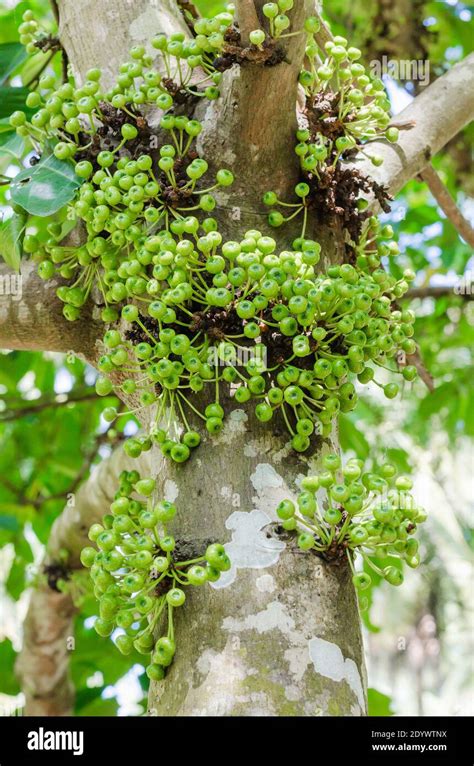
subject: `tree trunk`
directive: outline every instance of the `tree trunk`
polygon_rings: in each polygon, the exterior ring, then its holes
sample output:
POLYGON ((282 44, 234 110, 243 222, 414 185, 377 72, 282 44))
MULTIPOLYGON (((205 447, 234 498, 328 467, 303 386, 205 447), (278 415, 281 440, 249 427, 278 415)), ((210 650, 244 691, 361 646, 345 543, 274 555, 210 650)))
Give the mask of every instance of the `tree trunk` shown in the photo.
POLYGON ((283 498, 294 499, 301 478, 316 467, 321 456, 328 451, 328 443, 318 445, 317 457, 305 458, 291 451, 284 429, 276 426, 272 432, 255 418, 251 409, 233 408, 227 396, 221 402, 228 414, 220 436, 204 438, 199 451, 186 465, 160 467, 158 493, 177 504, 179 511, 173 532, 186 559, 200 554, 212 540, 226 540, 233 568, 222 576, 216 585, 189 589, 186 604, 178 613, 176 623, 177 655, 164 681, 150 685, 149 710, 154 715, 358 715, 365 712, 365 679, 362 644, 356 599, 346 561, 339 565, 325 563, 318 555, 301 553, 293 535, 281 530, 274 510, 283 498))
MULTIPOLYGON (((149 705, 151 715, 332 715, 365 713, 365 673, 357 602, 346 562, 336 567, 311 554, 301 554, 292 537, 285 540, 276 521, 275 509, 281 499, 295 496, 299 479, 308 472, 308 459, 292 453, 285 430, 262 425, 245 408, 236 409, 224 392, 226 416, 224 431, 217 437, 204 438, 202 446, 184 466, 165 463, 157 450, 152 464, 163 496, 178 503, 179 515, 173 532, 182 549, 199 555, 210 541, 226 541, 233 566, 214 587, 194 588, 177 619, 177 656, 164 681, 151 684, 149 705)), ((287 195, 297 179, 297 159, 293 151, 293 134, 296 124, 297 78, 303 55, 303 35, 290 39, 285 62, 271 68, 248 64, 228 70, 223 78, 221 99, 196 111, 204 126, 198 146, 214 168, 222 166, 234 170, 236 185, 219 196, 216 214, 224 237, 239 239, 249 227, 268 230, 260 196, 270 188, 287 195)), ((146 41, 153 32, 183 30, 183 21, 173 1, 129 4, 125 0, 92 4, 63 0, 59 3, 61 38, 75 72, 81 76, 90 66, 104 66, 107 84, 131 45, 146 41), (77 34, 91 12, 87 34, 77 34)), ((335 258, 342 240, 339 230, 318 232, 318 240, 324 239, 324 265, 335 258)), ((293 12, 301 27, 306 4, 299 0, 293 12)), ((279 232, 288 246, 297 232, 287 229, 279 232)), ((319 439, 314 460, 329 448, 319 439)))

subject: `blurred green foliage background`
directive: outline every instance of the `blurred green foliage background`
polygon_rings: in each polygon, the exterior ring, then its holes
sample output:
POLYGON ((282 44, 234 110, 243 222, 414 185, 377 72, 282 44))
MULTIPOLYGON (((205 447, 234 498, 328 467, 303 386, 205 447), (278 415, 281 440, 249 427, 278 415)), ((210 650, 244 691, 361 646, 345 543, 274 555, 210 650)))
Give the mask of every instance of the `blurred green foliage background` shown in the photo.
MULTIPOLYGON (((363 386, 359 407, 341 422, 341 442, 344 452, 362 457, 387 458, 403 471, 413 473, 416 494, 431 515, 422 532, 422 568, 408 573, 405 586, 399 590, 375 583, 369 594, 371 605, 364 617, 369 674, 369 699, 371 715, 414 714, 472 714, 469 677, 472 616, 469 584, 472 580, 472 526, 474 403, 473 373, 474 307, 471 297, 474 264, 471 251, 438 208, 425 183, 414 178, 398 196, 386 218, 395 228, 402 254, 388 266, 396 273, 409 266, 417 272, 416 288, 425 296, 403 301, 417 312, 416 335, 424 364, 434 379, 435 389, 431 393, 423 383, 407 384, 400 401, 388 402, 375 386, 363 386)), ((138 426, 126 416, 108 433, 100 415, 103 406, 94 393, 95 372, 73 356, 5 351, 0 356, 0 643, 0 710, 20 708, 23 700, 13 670, 14 658, 21 645, 21 627, 39 560, 53 521, 64 507, 64 499, 121 438, 138 426)), ((331 0, 324 12, 335 33, 345 34, 363 53, 366 63, 380 59, 429 60, 432 80, 471 51, 473 5, 452 0, 391 0, 331 0)), ((71 653, 72 672, 77 691, 76 714, 81 715, 140 714, 147 683, 138 655, 132 662, 104 644, 92 629, 94 602, 86 600, 77 621, 76 650, 71 653)), ((8 126, 8 114, 23 105, 27 88, 45 66, 60 70, 59 55, 50 61, 43 52, 26 61, 18 41, 17 27, 25 9, 30 8, 54 28, 54 18, 47 0, 0 0, 0 174, 15 175, 29 150, 8 126)), ((433 164, 466 217, 474 220, 474 185, 472 169, 473 125, 454 138, 433 164)), ((420 82, 386 80, 395 113, 419 91, 420 82)), ((223 10, 224 3, 202 0, 196 3, 203 15, 223 10)), ((0 209, 7 212, 7 185, 0 185, 0 209)))

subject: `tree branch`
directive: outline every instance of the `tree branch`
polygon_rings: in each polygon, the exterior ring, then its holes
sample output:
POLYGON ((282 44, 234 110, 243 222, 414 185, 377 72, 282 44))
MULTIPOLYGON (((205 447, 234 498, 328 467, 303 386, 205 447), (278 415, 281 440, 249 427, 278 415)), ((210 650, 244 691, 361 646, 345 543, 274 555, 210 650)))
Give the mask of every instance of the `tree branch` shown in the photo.
POLYGON ((113 439, 110 439, 109 433, 109 429, 96 436, 91 448, 85 453, 83 462, 73 482, 61 493, 57 493, 48 497, 41 496, 30 502, 36 508, 41 508, 44 504, 55 500, 64 499, 65 496, 73 495, 91 469, 93 464, 99 453, 101 446, 107 444, 110 446, 115 446, 123 441, 127 437, 122 433, 117 433, 113 439))
POLYGON ((323 50, 326 43, 333 40, 333 36, 330 29, 322 17, 319 10, 319 2, 316 2, 314 10, 312 15, 316 15, 319 20, 320 24, 320 28, 318 32, 314 35, 316 41, 319 47, 323 50))
POLYGON ((436 172, 433 167, 429 165, 422 171, 421 175, 422 179, 426 182, 434 198, 447 217, 454 225, 462 239, 474 249, 474 230, 467 219, 466 219, 458 208, 454 200, 436 172))
POLYGON ((461 297, 466 300, 470 300, 474 299, 474 287, 466 284, 464 290, 457 291, 457 287, 452 285, 451 286, 447 285, 435 286, 430 285, 412 288, 406 292, 403 298, 406 299, 413 299, 418 298, 422 299, 427 297, 438 298, 446 296, 452 296, 461 297))
POLYGON ((420 173, 430 162, 433 156, 439 152, 455 135, 474 119, 474 53, 472 53, 425 89, 400 113, 394 118, 393 123, 415 123, 411 130, 401 130, 398 144, 391 144, 383 140, 370 143, 364 149, 365 154, 369 156, 379 155, 385 162, 376 169, 369 160, 362 156, 353 163, 360 171, 388 189, 393 195, 399 192, 407 182, 420 173))
MULTIPOLYGON (((76 610, 70 592, 57 592, 45 583, 33 590, 24 624, 24 635, 23 646, 16 663, 16 672, 20 680, 25 696, 25 716, 73 715, 74 689, 70 677, 69 666, 70 652, 73 647, 73 621, 76 610)), ((91 524, 100 520, 107 506, 113 499, 120 472, 128 467, 126 454, 119 447, 109 459, 103 460, 78 491, 73 504, 68 504, 53 525, 42 566, 59 562, 63 551, 67 551, 69 555, 67 564, 73 571, 81 568, 79 556, 83 547, 88 544, 87 532, 91 524)), ((138 470, 150 472, 149 453, 144 453, 139 462, 138 470)))
POLYGON ((419 350, 418 345, 415 353, 411 355, 406 355, 405 360, 407 364, 415 366, 416 369, 420 378, 431 393, 435 388, 433 376, 426 367, 419 350))
POLYGON ((245 47, 249 43, 249 35, 251 31, 260 28, 260 24, 254 0, 236 0, 236 19, 239 25, 239 29, 241 34, 241 41, 245 47))
POLYGON ((194 3, 186 0, 177 0, 177 3, 185 21, 191 33, 194 34, 194 23, 200 16, 199 12, 194 3))
POLYGON ((53 397, 47 396, 41 398, 26 406, 22 406, 25 400, 21 400, 18 403, 8 399, 2 399, 6 406, 6 410, 0 413, 0 423, 9 421, 13 421, 25 416, 37 413, 53 407, 61 407, 73 403, 78 403, 99 399, 94 387, 86 387, 88 388, 74 390, 67 394, 58 394, 53 397))
POLYGON ((84 309, 81 318, 75 322, 66 321, 62 313, 62 304, 56 296, 56 290, 61 282, 54 280, 43 281, 37 274, 35 264, 30 261, 22 261, 21 274, 17 276, 5 263, 0 265, 0 348, 10 349, 71 352, 92 363, 97 357, 96 339, 103 333, 103 324, 93 318, 93 307, 90 302, 84 309))

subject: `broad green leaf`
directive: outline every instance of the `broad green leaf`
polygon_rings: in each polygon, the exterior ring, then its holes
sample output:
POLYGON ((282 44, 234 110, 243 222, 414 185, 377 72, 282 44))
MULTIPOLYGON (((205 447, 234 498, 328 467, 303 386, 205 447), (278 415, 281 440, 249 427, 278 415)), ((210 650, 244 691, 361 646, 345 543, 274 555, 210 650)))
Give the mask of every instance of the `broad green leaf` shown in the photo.
POLYGON ((0 529, 3 529, 11 531, 18 531, 20 527, 18 521, 16 517, 12 515, 0 515, 0 529))
POLYGON ((224 12, 226 8, 226 4, 221 0, 198 0, 195 4, 198 8, 201 13, 207 16, 212 16, 220 12, 224 12))
POLYGON ((31 83, 36 80, 44 70, 45 65, 47 65, 50 60, 50 53, 48 52, 39 51, 36 54, 28 57, 21 69, 21 76, 23 84, 31 83))
POLYGON ((76 218, 66 218, 62 224, 61 234, 59 239, 61 240, 67 236, 77 225, 78 219, 76 218))
POLYGON ((74 167, 71 163, 59 160, 52 153, 42 159, 36 165, 21 172, 14 178, 11 184, 11 195, 12 201, 19 205, 30 213, 42 217, 50 216, 66 205, 74 196, 77 190, 82 185, 82 180, 75 174, 74 167))
POLYGON ((9 43, 4 43, 0 45, 0 84, 3 85, 13 72, 14 73, 28 57, 25 47, 18 42, 13 42, 9 43))
POLYGON ((391 708, 392 699, 386 695, 373 688, 368 688, 368 716, 391 716, 394 714, 391 708))
POLYGON ((100 716, 109 717, 117 715, 118 703, 115 698, 107 699, 103 699, 97 696, 91 703, 81 708, 77 715, 82 716, 93 716, 95 717, 100 716))
POLYGON ((29 369, 34 373, 35 379, 35 386, 42 391, 53 391, 54 387, 55 373, 55 365, 48 360, 42 355, 38 355, 31 362, 29 369))
POLYGON ((446 406, 448 401, 449 401, 450 387, 449 383, 444 383, 439 386, 432 392, 424 398, 420 405, 419 412, 425 418, 440 410, 444 406, 446 406))
POLYGON ((14 665, 16 657, 16 653, 13 648, 11 641, 8 638, 0 642, 0 666, 2 670, 0 684, 0 693, 15 695, 20 692, 20 688, 14 672, 14 665))
POLYGON ((30 90, 25 87, 16 87, 0 86, 0 118, 8 118, 14 111, 21 110, 31 114, 31 111, 25 107, 25 102, 30 90))
POLYGON ((386 452, 387 461, 394 464, 397 468, 400 473, 404 473, 409 474, 412 472, 412 466, 410 465, 408 453, 405 450, 396 448, 388 448, 386 452))
POLYGON ((0 255, 9 266, 16 271, 19 271, 22 249, 21 245, 27 218, 26 214, 14 213, 11 217, 4 221, 0 225, 0 255))
POLYGON ((352 449, 360 459, 367 459, 370 449, 368 442, 361 430, 347 417, 341 416, 339 424, 339 433, 341 446, 343 450, 347 450, 352 449))
POLYGON ((25 139, 16 133, 0 133, 0 173, 4 173, 11 164, 20 162, 25 152, 25 139))
POLYGON ((0 156, 7 155, 12 159, 20 160, 25 149, 25 138, 17 134, 16 132, 9 135, 9 132, 0 132, 0 156))
POLYGON ((17 393, 16 388, 18 382, 29 369, 34 352, 26 354, 20 351, 12 351, 7 355, 2 357, 2 363, 0 366, 0 383, 5 386, 8 392, 13 395, 17 393))
POLYGON ((33 562, 33 553, 31 547, 26 539, 22 530, 21 534, 17 536, 15 543, 15 551, 17 556, 23 565, 23 563, 29 564, 33 562))
POLYGON ((25 502, 21 503, 16 502, 8 502, 2 501, 2 511, 5 511, 9 514, 16 514, 18 518, 25 521, 30 520, 34 517, 35 508, 29 504, 25 502))
POLYGON ((100 699, 103 692, 106 687, 104 686, 90 688, 86 687, 79 689, 76 695, 75 702, 75 708, 76 714, 81 712, 80 711, 84 708, 94 702, 99 698, 100 699))
POLYGON ((7 117, 3 117, 5 118, 0 119, 0 135, 6 134, 9 133, 13 133, 15 132, 9 122, 9 118, 7 117))
POLYGON ((18 599, 25 588, 25 569, 26 563, 24 559, 17 557, 11 567, 10 572, 5 584, 7 592, 16 600, 18 599))

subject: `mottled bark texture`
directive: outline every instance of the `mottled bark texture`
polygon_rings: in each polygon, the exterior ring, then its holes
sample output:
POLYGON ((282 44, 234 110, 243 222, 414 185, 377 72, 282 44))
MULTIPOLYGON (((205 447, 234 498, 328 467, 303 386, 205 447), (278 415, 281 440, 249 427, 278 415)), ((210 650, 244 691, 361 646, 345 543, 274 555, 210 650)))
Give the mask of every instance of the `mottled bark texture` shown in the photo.
POLYGON ((152 37, 161 32, 168 34, 179 32, 188 34, 189 30, 175 0, 84 0, 77 2, 71 0, 58 0, 59 16, 59 30, 61 42, 65 48, 74 73, 81 83, 87 70, 94 66, 100 67, 103 73, 102 83, 108 88, 113 84, 120 66, 127 58, 129 49, 134 45, 144 45, 150 53, 157 54, 151 45, 152 37))
MULTIPOLYGON (((227 540, 234 567, 215 588, 193 589, 177 618, 178 655, 164 682, 151 685, 149 705, 151 715, 208 715, 363 714, 365 710, 365 676, 358 611, 347 567, 326 563, 315 555, 298 553, 293 540, 279 534, 273 511, 281 498, 294 496, 301 477, 309 471, 308 459, 291 453, 286 434, 257 423, 245 408, 232 411, 226 400, 227 417, 224 432, 215 439, 205 438, 203 445, 185 466, 165 465, 158 453, 152 454, 151 472, 158 477, 160 494, 177 501, 180 511, 175 530, 182 552, 201 551, 210 540, 227 540)), ((274 189, 286 197, 297 177, 297 159, 293 151, 298 72, 303 56, 303 36, 290 38, 280 63, 268 68, 247 62, 224 73, 221 99, 195 110, 205 126, 198 145, 214 167, 229 167, 236 174, 236 185, 220 194, 216 213, 225 236, 238 240, 248 227, 264 228, 265 218, 260 199, 265 190, 274 189)), ((102 66, 108 86, 131 45, 146 42, 156 32, 188 31, 173 0, 106 0, 102 2, 59 0, 60 34, 74 72, 81 78, 90 66, 102 66)), ((436 98, 430 99, 428 90, 407 109, 406 120, 415 112, 419 123, 402 137, 402 148, 385 147, 389 161, 382 181, 394 191, 429 161, 429 156, 463 126, 474 108, 466 83, 473 61, 467 60, 435 83, 436 98)), ((89 318, 70 325, 62 320, 54 302, 54 290, 28 272, 28 288, 36 298, 22 306, 21 333, 10 325, 15 309, 7 302, 0 343, 7 348, 78 349, 92 364, 97 357, 99 331, 89 318)), ((35 635, 47 636, 50 629, 63 638, 51 641, 58 664, 57 674, 51 673, 48 688, 39 692, 42 682, 37 676, 45 661, 19 662, 29 699, 43 696, 43 712, 70 712, 71 696, 67 673, 67 658, 61 643, 70 627, 67 600, 62 628, 54 627, 51 612, 58 604, 39 593, 38 606, 26 627, 26 652, 36 653, 35 635), (58 688, 56 704, 47 705, 58 688)), ((77 555, 85 528, 92 518, 85 504, 86 515, 69 522, 57 522, 49 549, 64 545, 77 555)), ((343 237, 337 226, 314 232, 323 245, 322 267, 339 257, 343 237)), ((237 2, 237 14, 247 36, 262 3, 237 2)), ((311 4, 296 0, 292 16, 297 25, 311 4)), ((328 441, 314 449, 313 468, 330 445, 328 441)), ((291 242, 293 231, 278 231, 282 246, 291 242)))
MULTIPOLYGON (((235 184, 219 192, 220 222, 224 235, 253 228, 257 219, 259 226, 266 226, 267 209, 262 205, 262 194, 269 189, 276 191, 283 200, 288 197, 297 181, 298 165, 293 151, 296 126, 296 114, 297 78, 302 65, 305 43, 305 35, 298 35, 285 40, 276 50, 281 51, 282 61, 276 65, 263 65, 248 61, 241 66, 235 65, 224 73, 221 99, 201 104, 196 116, 203 121, 204 129, 198 140, 199 149, 215 170, 221 166, 232 168, 235 174, 235 184)), ((252 28, 252 14, 248 14, 248 6, 254 6, 260 17, 258 24, 265 29, 265 19, 260 10, 264 3, 242 0, 236 3, 237 17, 244 20, 244 37, 252 28)), ((310 15, 314 3, 310 0, 298 0, 289 14, 293 29, 301 28, 306 16, 310 15)), ((290 235, 286 231, 287 243, 290 235)))
POLYGON ((319 443, 312 459, 297 454, 290 449, 284 427, 276 426, 273 431, 256 420, 252 407, 232 409, 226 398, 222 403, 230 413, 219 437, 205 437, 199 452, 186 466, 169 466, 159 476, 158 494, 176 502, 179 511, 173 531, 186 558, 202 554, 211 539, 226 540, 233 566, 214 587, 188 589, 186 605, 178 612, 175 628, 178 652, 164 682, 151 685, 149 707, 151 715, 359 715, 365 713, 365 682, 363 653, 356 599, 345 560, 340 566, 324 562, 317 556, 299 551, 294 536, 284 532, 277 522, 275 508, 283 498, 295 499, 300 479, 314 468, 336 440, 319 443))

